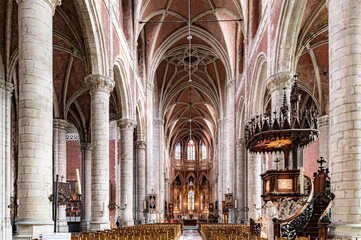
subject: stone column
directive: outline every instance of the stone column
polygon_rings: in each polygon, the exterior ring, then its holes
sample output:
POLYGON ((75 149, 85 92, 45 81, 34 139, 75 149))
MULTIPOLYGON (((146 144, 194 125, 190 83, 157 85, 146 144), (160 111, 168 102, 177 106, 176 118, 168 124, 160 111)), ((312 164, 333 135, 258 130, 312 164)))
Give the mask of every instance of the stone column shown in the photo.
MULTIPOLYGON (((236 194, 235 199, 237 200, 238 206, 237 210, 241 210, 242 208, 247 207, 246 198, 246 191, 245 187, 246 183, 245 166, 245 156, 246 144, 245 139, 239 139, 236 144, 236 185, 235 190, 236 188, 236 194)), ((246 211, 241 211, 237 213, 236 212, 237 222, 237 223, 241 223, 241 221, 247 220, 246 217, 246 211)))
POLYGON ((81 157, 82 155, 81 164, 81 170, 82 176, 81 180, 82 186, 82 194, 81 198, 82 202, 81 217, 81 229, 82 231, 86 231, 90 230, 91 214, 91 194, 92 188, 91 167, 92 162, 91 161, 91 153, 92 155, 91 147, 91 143, 87 143, 85 142, 80 144, 81 148, 81 157))
POLYGON ((153 169, 153 173, 155 177, 154 184, 154 189, 158 199, 157 202, 157 209, 161 214, 161 218, 163 218, 164 214, 164 198, 165 200, 164 185, 165 178, 164 173, 164 136, 163 132, 164 126, 164 120, 157 118, 159 119, 154 119, 154 136, 153 161, 152 165, 156 166, 158 166, 153 169))
POLYGON ((137 157, 138 161, 137 172, 137 207, 139 211, 137 213, 137 220, 139 224, 144 224, 144 209, 143 204, 146 199, 146 154, 146 142, 143 140, 138 140, 137 142, 136 140, 137 157))
POLYGON ((129 119, 121 119, 117 122, 120 129, 121 137, 121 207, 124 207, 126 202, 127 204, 125 210, 121 212, 121 218, 123 226, 130 226, 134 225, 133 212, 134 205, 133 204, 133 186, 134 182, 133 161, 133 154, 134 138, 133 133, 136 126, 136 121, 129 119))
MULTIPOLYGON (((146 169, 147 179, 146 177, 147 183, 146 188, 147 194, 153 194, 152 189, 154 190, 155 188, 154 184, 155 178, 153 171, 156 167, 153 163, 153 107, 154 109, 153 102, 154 98, 153 95, 153 91, 154 87, 152 81, 148 82, 147 83, 146 93, 147 101, 146 100, 147 110, 147 126, 146 130, 147 132, 146 137, 147 135, 146 142, 147 140, 146 157, 146 169)), ((152 223, 154 215, 149 212, 148 211, 147 220, 148 218, 148 223, 152 223)))
MULTIPOLYGON (((59 176, 59 182, 66 182, 67 167, 66 148, 66 128, 68 125, 68 121, 61 119, 53 119, 53 147, 54 151, 53 164, 54 172, 53 177, 56 182, 56 174, 60 175, 59 176)), ((58 205, 58 215, 57 232, 63 233, 68 232, 68 227, 66 219, 66 205, 58 205)))
MULTIPOLYGON (((283 104, 284 92, 286 92, 287 103, 288 103, 290 110, 290 103, 291 85, 294 73, 290 72, 281 72, 270 76, 267 80, 267 88, 269 89, 271 96, 271 105, 272 117, 274 117, 273 111, 277 111, 277 117, 279 117, 281 107, 283 104)), ((283 153, 278 154, 274 153, 272 155, 272 169, 276 169, 277 167, 274 161, 278 158, 280 161, 279 165, 279 169, 284 169, 285 164, 284 161, 284 157, 283 153)), ((289 165, 291 168, 291 163, 289 165)))
POLYGON ((331 186, 335 196, 334 205, 332 209, 332 225, 330 231, 330 235, 337 238, 350 238, 361 237, 361 149, 360 145, 361 141, 361 57, 361 0, 329 0, 329 64, 330 74, 329 93, 330 109, 329 116, 330 120, 329 133, 329 143, 331 166, 331 186))
POLYGON ((328 115, 324 115, 319 118, 319 156, 320 156, 324 157, 327 161, 326 163, 326 167, 330 168, 329 150, 329 117, 328 115))
POLYGON ((109 228, 109 207, 108 209, 109 201, 109 96, 114 87, 114 81, 108 77, 97 74, 91 74, 85 78, 86 84, 90 87, 91 103, 91 145, 92 149, 91 156, 91 187, 91 230, 101 230, 109 228))
POLYGON ((261 211, 256 209, 257 208, 261 208, 262 204, 261 193, 262 195, 262 183, 260 175, 261 173, 261 165, 262 163, 261 154, 252 154, 248 153, 248 200, 249 214, 249 218, 251 218, 256 219, 261 212, 261 211), (256 208, 255 208, 254 204, 255 205, 256 203, 256 208))
POLYGON ((52 66, 53 48, 52 39, 53 35, 52 28, 53 16, 56 5, 60 4, 60 0, 18 0, 19 46, 19 143, 18 176, 19 217, 18 224, 18 239, 29 239, 29 237, 39 233, 53 232, 52 207, 51 203, 48 198, 52 193, 52 150, 53 108, 53 75, 52 66))
POLYGON ((10 208, 6 207, 10 205, 10 198, 12 181, 11 174, 11 151, 10 147, 11 143, 11 99, 13 88, 12 84, 3 80, 0 76, 0 140, 0 186, 2 186, 0 189, 0 238, 5 239, 11 239, 12 235, 11 221, 10 216, 10 208))

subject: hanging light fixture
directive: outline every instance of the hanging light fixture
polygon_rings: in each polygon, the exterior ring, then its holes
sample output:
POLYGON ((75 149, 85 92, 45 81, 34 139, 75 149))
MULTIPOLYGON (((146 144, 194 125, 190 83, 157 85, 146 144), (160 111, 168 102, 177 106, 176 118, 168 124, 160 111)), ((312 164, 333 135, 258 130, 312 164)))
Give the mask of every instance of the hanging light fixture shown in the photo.
POLYGON ((190 125, 190 142, 192 139, 192 117, 191 113, 192 103, 191 90, 191 86, 190 88, 190 92, 189 94, 190 98, 189 96, 190 100, 190 117, 189 121, 190 125))
POLYGON ((192 82, 191 73, 191 42, 192 38, 191 33, 191 0, 189 0, 188 3, 189 8, 188 11, 188 34, 187 39, 189 42, 188 58, 189 70, 188 68, 189 74, 189 78, 188 82, 190 83, 192 82))

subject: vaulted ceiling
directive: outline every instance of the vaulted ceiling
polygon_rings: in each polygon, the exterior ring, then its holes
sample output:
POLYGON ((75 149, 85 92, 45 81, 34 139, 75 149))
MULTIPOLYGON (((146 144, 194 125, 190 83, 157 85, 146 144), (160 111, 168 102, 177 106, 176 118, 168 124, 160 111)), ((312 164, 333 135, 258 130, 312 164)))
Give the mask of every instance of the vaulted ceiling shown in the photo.
POLYGON ((222 115, 226 82, 235 76, 236 72, 241 70, 243 64, 241 60, 243 37, 243 29, 244 23, 240 21, 230 21, 216 22, 216 20, 236 20, 243 19, 243 13, 240 1, 235 0, 149 0, 143 1, 139 15, 142 22, 139 26, 138 34, 144 39, 144 47, 148 78, 154 80, 154 86, 157 93, 157 98, 159 113, 159 117, 165 120, 165 132, 170 149, 180 142, 188 142, 191 128, 192 128, 192 140, 205 142, 209 147, 213 146, 217 133, 217 121, 222 115), (191 21, 190 34, 192 36, 190 53, 188 38, 189 33, 189 1, 191 21), (191 71, 191 81, 189 81, 189 71, 191 71))

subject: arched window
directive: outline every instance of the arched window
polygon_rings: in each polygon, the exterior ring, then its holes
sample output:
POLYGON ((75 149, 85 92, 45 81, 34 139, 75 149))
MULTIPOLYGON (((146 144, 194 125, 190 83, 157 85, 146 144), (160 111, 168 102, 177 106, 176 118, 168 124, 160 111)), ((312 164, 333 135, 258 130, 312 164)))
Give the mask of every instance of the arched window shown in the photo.
POLYGON ((181 145, 179 142, 177 146, 176 145, 175 154, 175 159, 180 160, 181 158, 181 145))
POLYGON ((188 143, 188 149, 187 147, 188 156, 188 160, 195 160, 195 145, 193 140, 190 140, 188 143))
POLYGON ((193 190, 190 190, 188 194, 188 210, 194 210, 194 194, 193 190))
POLYGON ((207 159, 207 150, 206 146, 204 142, 202 142, 202 147, 201 145, 202 149, 201 147, 202 151, 202 159, 207 159))

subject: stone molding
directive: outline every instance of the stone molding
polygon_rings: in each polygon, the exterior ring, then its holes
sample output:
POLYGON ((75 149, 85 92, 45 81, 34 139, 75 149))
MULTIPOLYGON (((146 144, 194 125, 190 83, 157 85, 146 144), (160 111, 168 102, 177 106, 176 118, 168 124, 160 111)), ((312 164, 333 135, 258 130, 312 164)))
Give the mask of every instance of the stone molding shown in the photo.
POLYGON ((162 119, 156 118, 158 119, 154 119, 154 124, 159 125, 163 125, 164 124, 164 120, 162 119))
POLYGON ((102 91, 107 93, 108 95, 112 91, 115 85, 115 82, 110 78, 106 76, 99 74, 91 74, 85 77, 85 82, 90 88, 90 92, 102 91))
POLYGON ((91 151, 92 147, 91 148, 91 143, 85 142, 81 143, 80 142, 80 146, 81 150, 90 151, 91 151))
POLYGON ((131 119, 119 119, 118 121, 117 119, 117 124, 121 131, 122 130, 135 130, 133 129, 137 126, 137 122, 131 119))
POLYGON ((329 115, 324 115, 320 117, 319 120, 319 127, 326 126, 324 125, 329 125, 329 115))
POLYGON ((291 84, 293 80, 293 75, 294 77, 295 73, 288 71, 286 72, 281 72, 271 75, 266 81, 267 88, 269 89, 271 94, 275 91, 280 90, 282 90, 284 87, 289 88, 291 87, 291 84))
POLYGON ((53 119, 53 128, 62 130, 66 130, 67 126, 69 125, 68 121, 67 121, 63 119, 53 119))
POLYGON ((146 144, 147 146, 146 141, 142 140, 137 140, 135 143, 135 144, 138 150, 139 149, 146 149, 146 144))
POLYGON ((66 136, 66 140, 68 141, 79 140, 79 134, 75 133, 67 133, 66 136))
MULTIPOLYGON (((55 11, 56 7, 61 5, 61 1, 63 0, 43 0, 51 7, 52 11, 52 15, 56 14, 55 13, 55 11)), ((20 2, 25 1, 27 0, 16 0, 16 4, 17 2, 18 6, 20 2)))
POLYGON ((9 82, 5 81, 1 79, 0 80, 0 89, 2 89, 10 93, 12 93, 14 89, 13 84, 9 82))
POLYGON ((246 144, 246 140, 244 139, 238 139, 236 142, 236 148, 240 148, 245 146, 246 144))

